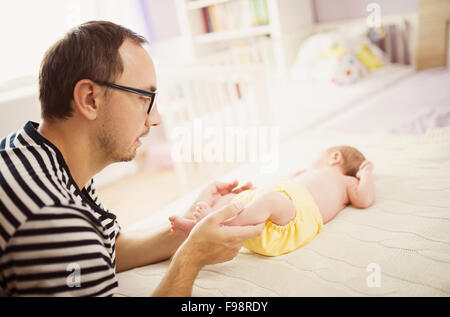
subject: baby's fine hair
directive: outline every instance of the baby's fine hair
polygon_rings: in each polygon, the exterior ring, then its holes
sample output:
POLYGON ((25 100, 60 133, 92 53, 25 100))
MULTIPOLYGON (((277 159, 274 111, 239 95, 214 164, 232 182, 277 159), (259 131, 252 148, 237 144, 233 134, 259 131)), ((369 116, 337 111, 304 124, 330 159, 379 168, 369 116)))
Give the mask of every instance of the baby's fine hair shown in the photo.
POLYGON ((360 151, 353 147, 345 145, 341 145, 339 146, 335 146, 327 149, 327 153, 330 154, 336 151, 340 151, 343 157, 342 171, 345 175, 350 176, 356 177, 356 173, 357 173, 362 163, 366 160, 364 156, 360 151))

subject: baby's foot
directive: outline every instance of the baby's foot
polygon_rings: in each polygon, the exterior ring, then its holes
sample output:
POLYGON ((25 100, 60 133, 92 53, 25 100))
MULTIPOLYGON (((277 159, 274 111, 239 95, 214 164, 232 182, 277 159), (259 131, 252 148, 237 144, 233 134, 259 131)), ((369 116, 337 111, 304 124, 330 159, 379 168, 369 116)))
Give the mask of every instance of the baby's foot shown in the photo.
POLYGON ((168 218, 171 223, 171 231, 177 233, 177 234, 181 234, 185 236, 188 236, 190 232, 195 225, 196 221, 177 216, 172 216, 168 218))
POLYGON ((194 212, 194 216, 198 222, 200 220, 209 214, 212 210, 212 208, 205 202, 198 202, 196 205, 196 211, 194 212))

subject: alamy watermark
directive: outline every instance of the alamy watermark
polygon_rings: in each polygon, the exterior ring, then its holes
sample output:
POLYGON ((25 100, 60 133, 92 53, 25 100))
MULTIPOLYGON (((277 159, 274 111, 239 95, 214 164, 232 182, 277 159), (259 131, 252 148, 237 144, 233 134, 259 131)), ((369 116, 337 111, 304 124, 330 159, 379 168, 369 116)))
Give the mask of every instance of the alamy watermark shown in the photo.
POLYGON ((246 162, 259 164, 260 173, 273 173, 279 168, 279 140, 280 138, 279 127, 255 126, 242 127, 232 126, 221 127, 217 126, 206 126, 201 119, 195 118, 190 126, 184 126, 173 128, 172 139, 172 149, 171 154, 174 162, 193 163, 225 163, 246 162))
POLYGON ((366 280, 367 287, 372 288, 377 287, 375 288, 380 288, 381 286, 381 268, 379 264, 375 263, 371 263, 367 265, 366 271, 370 272, 366 280))
POLYGON ((68 263, 66 270, 68 272, 72 272, 67 276, 66 281, 66 283, 69 288, 75 288, 73 287, 80 288, 81 286, 81 269, 79 264, 75 263, 70 263, 69 265, 68 263))
POLYGON ((81 7, 80 3, 77 3, 73 1, 66 7, 66 25, 68 28, 72 28, 82 23, 81 14, 81 7))
POLYGON ((373 28, 379 28, 381 25, 381 7, 378 3, 372 2, 367 5, 366 10, 369 14, 366 19, 367 25, 368 27, 373 28))

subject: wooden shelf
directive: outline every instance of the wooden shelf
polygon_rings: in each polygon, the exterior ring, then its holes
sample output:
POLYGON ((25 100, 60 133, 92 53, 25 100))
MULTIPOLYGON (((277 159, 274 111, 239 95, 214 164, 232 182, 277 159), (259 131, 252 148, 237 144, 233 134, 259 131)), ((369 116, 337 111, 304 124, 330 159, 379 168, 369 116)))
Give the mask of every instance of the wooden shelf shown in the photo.
POLYGON ((262 26, 257 26, 235 30, 219 32, 215 32, 202 34, 195 36, 194 40, 198 44, 203 44, 212 43, 237 39, 255 36, 260 35, 264 35, 271 34, 273 28, 269 25, 260 25, 262 26))
POLYGON ((310 0, 265 0, 264 8, 267 12, 268 18, 268 24, 253 26, 251 24, 253 20, 249 19, 249 15, 256 15, 265 20, 265 14, 260 14, 263 7, 258 5, 259 10, 255 10, 255 5, 252 0, 174 0, 176 5, 178 20, 182 36, 186 41, 185 55, 189 57, 189 62, 193 64, 226 50, 226 46, 233 47, 233 45, 217 45, 217 44, 235 40, 245 40, 250 39, 249 44, 256 43, 255 38, 263 36, 269 36, 273 45, 264 53, 260 55, 271 59, 268 63, 276 64, 276 68, 282 73, 287 74, 289 65, 296 54, 293 50, 297 48, 302 38, 306 36, 314 22, 314 16, 310 0), (229 19, 234 23, 227 23, 229 20, 221 21, 220 16, 225 14, 225 18, 239 14, 235 19, 229 19), (212 21, 208 21, 208 15, 217 22, 217 13, 219 13, 219 25, 213 25, 212 21), (232 5, 241 1, 242 7, 232 5), (207 30, 225 30, 208 33, 207 30), (207 14, 203 9, 208 9, 207 14), (288 44, 287 38, 290 39, 288 44))

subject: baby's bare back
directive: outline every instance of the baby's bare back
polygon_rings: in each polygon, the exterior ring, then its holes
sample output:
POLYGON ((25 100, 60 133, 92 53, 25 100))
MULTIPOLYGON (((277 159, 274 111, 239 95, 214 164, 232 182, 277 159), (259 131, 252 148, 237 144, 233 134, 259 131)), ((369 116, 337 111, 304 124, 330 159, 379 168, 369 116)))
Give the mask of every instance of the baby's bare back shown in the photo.
POLYGON ((349 204, 348 196, 346 190, 346 185, 345 176, 336 172, 330 168, 320 168, 318 169, 308 170, 294 178, 293 180, 306 186, 310 192, 319 208, 324 223, 325 223, 332 219, 343 209, 349 204))

